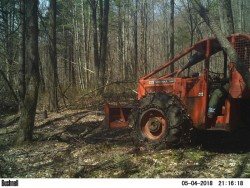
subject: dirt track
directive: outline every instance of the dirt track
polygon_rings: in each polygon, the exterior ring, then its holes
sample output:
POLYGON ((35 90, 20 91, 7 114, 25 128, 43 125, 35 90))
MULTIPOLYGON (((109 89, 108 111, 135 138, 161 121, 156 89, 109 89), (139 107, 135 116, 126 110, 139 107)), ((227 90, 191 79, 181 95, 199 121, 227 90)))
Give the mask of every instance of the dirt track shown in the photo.
POLYGON ((244 130, 233 135, 217 132, 202 133, 203 140, 199 145, 186 148, 180 148, 158 151, 153 151, 146 148, 135 148, 133 145, 127 129, 113 130, 105 130, 101 129, 101 123, 103 116, 100 112, 83 110, 77 111, 72 110, 62 112, 58 114, 49 114, 49 118, 43 119, 43 113, 37 113, 36 124, 34 134, 34 142, 27 146, 16 148, 9 147, 10 143, 15 133, 16 126, 16 122, 4 127, 0 125, 0 178, 29 177, 29 178, 54 177, 52 178, 61 177, 67 178, 78 177, 86 178, 91 177, 111 177, 116 178, 121 177, 125 178, 148 177, 181 178, 179 177, 192 178, 219 178, 250 177, 250 142, 249 131, 244 130))

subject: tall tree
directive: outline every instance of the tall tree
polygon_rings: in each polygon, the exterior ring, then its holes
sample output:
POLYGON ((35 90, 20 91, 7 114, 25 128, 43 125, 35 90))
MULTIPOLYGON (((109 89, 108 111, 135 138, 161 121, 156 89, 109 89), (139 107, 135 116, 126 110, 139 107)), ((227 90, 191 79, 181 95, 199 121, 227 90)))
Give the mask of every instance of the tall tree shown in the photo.
MULTIPOLYGON (((170 59, 173 59, 174 57, 174 31, 175 33, 174 28, 174 7, 175 1, 173 0, 171 0, 170 3, 171 10, 170 15, 170 59)), ((174 70, 174 65, 173 63, 170 67, 170 71, 173 72, 174 70)))
POLYGON ((162 4, 163 8, 163 31, 162 35, 163 39, 163 44, 162 48, 164 49, 163 51, 164 55, 163 56, 165 61, 168 60, 169 60, 169 40, 170 42, 169 37, 169 24, 168 17, 169 19, 168 12, 168 0, 163 0, 162 4))
POLYGON ((123 64, 124 66, 123 57, 124 57, 123 54, 124 43, 123 40, 123 23, 122 6, 122 2, 119 0, 118 0, 117 4, 118 8, 118 56, 119 68, 120 72, 123 72, 123 64))
POLYGON ((19 129, 16 136, 16 144, 19 145, 23 144, 23 143, 32 141, 33 130, 36 111, 39 83, 39 73, 38 50, 38 0, 28 0, 23 2, 25 7, 26 27, 27 25, 25 36, 26 34, 25 47, 26 45, 25 52, 26 56, 25 63, 26 70, 25 79, 25 88, 26 88, 23 100, 20 101, 21 105, 20 106, 20 112, 19 129))
POLYGON ((232 11, 231 0, 220 0, 219 3, 220 22, 221 28, 224 34, 228 35, 234 33, 234 26, 233 15, 232 11))
POLYGON ((58 107, 57 90, 57 84, 58 80, 57 71, 57 59, 56 40, 56 14, 57 16, 56 0, 50 0, 49 17, 49 53, 48 72, 48 82, 49 102, 49 110, 54 112, 58 111, 58 107))
POLYGON ((230 43, 226 38, 222 32, 214 17, 209 13, 208 9, 205 8, 202 4, 200 0, 194 0, 193 3, 193 5, 198 13, 203 19, 206 23, 207 25, 217 38, 217 39, 224 50, 227 54, 231 61, 234 62, 236 70, 240 73, 248 88, 250 88, 250 74, 248 70, 248 68, 244 62, 240 60, 235 50, 230 43))
POLYGON ((143 74, 146 74, 148 72, 147 57, 147 52, 148 50, 147 45, 148 47, 147 42, 148 24, 148 20, 147 9, 148 5, 147 1, 142 1, 141 6, 141 31, 140 35, 141 41, 141 59, 142 65, 141 65, 143 69, 143 74))
POLYGON ((99 76, 100 64, 99 60, 98 43, 98 36, 97 19, 97 15, 98 1, 96 0, 89 0, 89 2, 92 12, 92 25, 93 33, 92 31, 93 36, 93 40, 94 54, 94 59, 95 75, 95 84, 98 88, 99 84, 99 76))
POLYGON ((102 0, 98 0, 100 1, 100 24, 101 22, 100 31, 100 68, 99 72, 100 70, 99 86, 104 86, 105 82, 106 63, 108 48, 108 28, 109 4, 109 0, 104 0, 104 6, 102 0))
MULTIPOLYGON (((97 25, 98 21, 97 19, 98 1, 96 0, 89 0, 89 4, 90 4, 92 10, 93 36, 94 56, 94 62, 96 78, 96 86, 102 89, 105 83, 105 77, 106 65, 108 42, 108 25, 109 5, 109 0, 99 0, 99 29, 97 25), (99 43, 98 40, 98 33, 99 35, 99 43)), ((99 89, 100 93, 101 93, 105 90, 101 89, 99 89)))
MULTIPOLYGON (((20 22, 19 46, 19 66, 18 79, 19 85, 18 92, 19 96, 20 104, 22 104, 21 101, 24 101, 25 93, 26 89, 25 80, 25 43, 26 23, 26 19, 25 12, 26 8, 25 7, 25 0, 21 0, 20 3, 20 13, 19 18, 20 22)), ((20 105, 19 109, 21 107, 20 105)))
POLYGON ((134 45, 134 73, 135 73, 134 75, 134 79, 137 80, 138 78, 138 0, 135 0, 135 8, 133 17, 134 17, 133 35, 134 45))

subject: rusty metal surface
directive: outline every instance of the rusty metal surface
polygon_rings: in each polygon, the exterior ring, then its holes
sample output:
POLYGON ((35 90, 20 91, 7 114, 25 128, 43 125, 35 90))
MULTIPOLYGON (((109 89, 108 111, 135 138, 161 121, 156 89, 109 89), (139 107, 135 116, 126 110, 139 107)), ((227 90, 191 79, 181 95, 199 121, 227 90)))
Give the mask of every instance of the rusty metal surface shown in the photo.
POLYGON ((128 121, 128 117, 132 108, 130 107, 122 107, 118 102, 117 105, 111 105, 106 102, 105 103, 105 118, 104 120, 105 124, 105 128, 123 128, 128 126, 127 119, 128 121))

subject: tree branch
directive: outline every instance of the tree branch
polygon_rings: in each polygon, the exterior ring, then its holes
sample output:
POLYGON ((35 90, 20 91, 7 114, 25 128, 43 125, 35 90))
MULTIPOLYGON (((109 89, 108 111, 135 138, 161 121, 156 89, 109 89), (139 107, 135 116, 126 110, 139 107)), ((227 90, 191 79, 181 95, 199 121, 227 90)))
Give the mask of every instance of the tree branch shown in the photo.
POLYGON ((3 71, 1 70, 0 69, 0 73, 7 84, 14 98, 18 105, 19 101, 18 98, 14 91, 14 90, 9 81, 7 78, 7 77, 3 71))
POLYGON ((202 5, 200 0, 194 0, 193 3, 194 8, 203 19, 212 32, 213 32, 224 51, 226 52, 230 59, 234 64, 236 69, 240 74, 242 77, 248 88, 250 88, 250 74, 246 65, 243 61, 239 59, 238 55, 235 50, 231 44, 225 37, 222 31, 218 25, 216 20, 214 19, 212 15, 210 15, 208 9, 207 9, 202 5))

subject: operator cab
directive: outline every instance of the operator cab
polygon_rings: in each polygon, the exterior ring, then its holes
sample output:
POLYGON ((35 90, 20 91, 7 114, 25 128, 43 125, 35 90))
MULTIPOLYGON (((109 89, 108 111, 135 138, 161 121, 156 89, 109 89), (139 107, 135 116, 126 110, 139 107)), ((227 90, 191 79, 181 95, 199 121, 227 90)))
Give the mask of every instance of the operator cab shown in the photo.
MULTIPOLYGON (((249 89, 245 89, 245 84, 241 76, 235 68, 233 62, 229 62, 228 56, 223 50, 216 39, 212 39, 195 45, 191 53, 193 54, 182 68, 178 70, 175 76, 181 78, 185 81, 195 77, 201 79, 205 76, 204 84, 207 86, 202 88, 207 91, 206 101, 203 100, 202 105, 206 107, 206 112, 203 111, 204 117, 203 122, 206 122, 204 128, 226 129, 230 129, 228 124, 235 124, 241 121, 239 119, 249 119, 245 112, 250 110, 247 104, 250 104, 250 94, 249 89), (210 49, 207 48, 209 45, 210 49)), ((227 39, 231 41, 231 42, 239 56, 240 59, 246 63, 249 68, 250 66, 250 40, 243 37, 235 36, 227 39)), ((194 96, 188 94, 183 98, 186 102, 188 109, 190 105, 192 109, 189 109, 191 115, 199 117, 193 111, 193 104, 199 100, 194 98, 194 96)), ((196 88, 196 84, 192 84, 192 88, 196 88)), ((197 125, 202 124, 201 121, 197 121, 197 125)), ((190 90, 188 86, 186 88, 190 90)))

